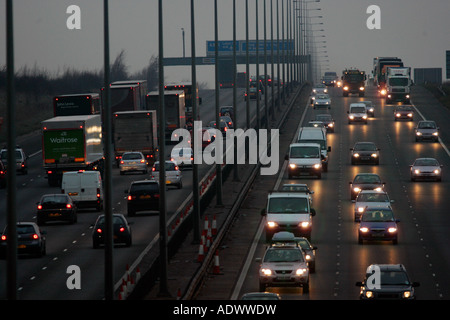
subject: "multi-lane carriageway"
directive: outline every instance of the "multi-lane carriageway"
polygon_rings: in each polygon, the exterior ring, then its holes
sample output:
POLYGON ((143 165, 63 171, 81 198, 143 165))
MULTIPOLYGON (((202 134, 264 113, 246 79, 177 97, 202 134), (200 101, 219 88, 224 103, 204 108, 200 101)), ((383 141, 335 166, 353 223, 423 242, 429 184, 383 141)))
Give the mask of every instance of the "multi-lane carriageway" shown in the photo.
MULTIPOLYGON (((286 163, 280 162, 279 174, 272 176, 258 176, 241 207, 232 228, 222 242, 219 249, 220 274, 209 273, 205 282, 195 299, 200 300, 230 300, 239 299, 243 293, 258 291, 258 268, 266 246, 263 229, 264 219, 259 215, 268 191, 277 188, 280 184, 292 182, 306 182, 314 192, 313 201, 317 214, 313 219, 312 244, 318 247, 316 254, 316 272, 310 276, 310 292, 304 295, 301 288, 269 288, 268 291, 279 293, 284 300, 354 300, 359 298, 359 287, 355 286, 355 281, 362 281, 367 266, 373 263, 404 264, 412 280, 420 282, 420 287, 416 288, 417 300, 440 300, 450 298, 448 270, 450 266, 449 232, 450 218, 447 213, 450 202, 448 195, 450 188, 449 177, 450 154, 448 150, 450 135, 450 111, 442 106, 423 88, 414 86, 412 101, 416 111, 413 122, 394 121, 392 105, 387 105, 378 96, 374 87, 369 87, 364 98, 356 96, 342 97, 340 88, 331 88, 332 106, 330 112, 336 121, 336 131, 328 135, 333 150, 330 154, 329 169, 319 181, 315 178, 287 179, 286 163), (394 201, 392 205, 396 215, 399 220, 399 244, 377 242, 358 245, 357 236, 358 224, 353 221, 353 204, 350 200, 349 183, 358 172, 377 172, 386 184, 386 190, 394 201), (410 182, 409 167, 415 158, 423 156, 436 157, 443 165, 443 182, 410 182), (350 164, 350 149, 356 141, 374 141, 381 150, 380 166, 350 164), (364 99, 373 101, 376 106, 375 117, 370 119, 368 124, 348 124, 346 112, 350 103, 364 99), (414 137, 414 127, 421 118, 435 120, 440 127, 440 143, 421 142, 416 144, 414 137)), ((309 107, 304 100, 291 112, 280 134, 280 158, 282 159, 299 125, 303 125, 313 118, 315 113, 322 112, 309 107)), ((173 293, 179 285, 177 276, 173 273, 173 293)))
MULTIPOLYGON (((305 182, 315 191, 314 203, 317 214, 314 218, 312 241, 318 247, 316 273, 311 276, 310 294, 303 294, 301 289, 283 288, 270 289, 281 294, 283 299, 358 299, 359 288, 354 283, 361 280, 366 267, 371 263, 403 263, 414 281, 422 283, 416 291, 419 299, 448 299, 450 255, 448 230, 450 222, 445 210, 449 204, 448 194, 449 186, 447 171, 450 161, 449 151, 440 144, 414 142, 414 125, 421 118, 436 120, 441 129, 441 139, 444 144, 450 140, 450 132, 446 124, 450 123, 450 112, 441 106, 422 88, 415 86, 413 100, 417 112, 413 122, 393 122, 392 107, 377 97, 374 88, 368 88, 365 99, 375 102, 377 109, 375 116, 367 125, 357 124, 347 125, 346 112, 349 103, 364 99, 355 96, 343 98, 338 88, 331 89, 333 105, 330 111, 337 123, 336 133, 329 135, 332 148, 329 171, 319 180, 311 179, 291 180, 305 182), (348 182, 360 171, 377 172, 386 183, 386 188, 391 198, 395 200, 393 207, 400 221, 399 243, 395 246, 389 243, 358 244, 356 238, 357 225, 353 221, 348 182), (435 157, 444 165, 443 182, 409 182, 409 166, 415 158, 423 155, 435 157), (379 166, 350 166, 349 149, 357 140, 375 141, 381 149, 381 161, 379 166)), ((83 299, 103 299, 103 250, 92 250, 91 227, 97 212, 84 211, 79 214, 78 223, 73 225, 49 225, 45 227, 47 233, 47 256, 40 259, 18 259, 19 299, 66 300, 83 299), (79 265, 82 273, 83 289, 76 291, 66 289, 66 267, 74 264, 79 265)), ((285 172, 285 163, 281 160, 279 175, 258 177, 241 207, 231 230, 219 247, 221 275, 210 275, 196 299, 238 299, 244 292, 258 291, 258 259, 263 256, 264 244, 260 212, 269 190, 289 181, 285 172)), ((60 192, 58 188, 50 188, 43 176, 39 137, 31 135, 19 141, 31 157, 29 162, 30 168, 28 175, 17 177, 18 218, 22 220, 35 220, 35 204, 43 193, 60 192)), ((116 280, 123 276, 126 265, 135 260, 154 238, 158 231, 157 215, 141 215, 131 219, 133 231, 133 247, 116 249, 114 253, 116 280)), ((305 99, 295 106, 280 130, 280 160, 282 159, 299 125, 311 120, 317 110, 307 107, 305 99)), ((124 191, 133 180, 144 178, 140 175, 119 176, 117 171, 113 175, 115 212, 125 212, 124 191)), ((188 178, 181 190, 169 190, 171 200, 168 204, 168 211, 173 212, 193 188, 188 178)), ((204 104, 200 112, 204 121, 213 120, 214 105, 214 91, 202 94, 204 104)), ((3 188, 0 194, 1 229, 6 221, 6 196, 3 188)), ((180 285, 179 276, 169 276, 169 286, 174 297, 180 285)), ((231 89, 221 91, 220 105, 231 105, 231 89)), ((245 103, 241 100, 238 107, 243 113, 237 119, 245 126, 245 103)), ((183 265, 175 254, 169 265, 169 274, 172 266, 183 265)), ((5 297, 5 277, 0 277, 1 296, 5 297)), ((6 263, 0 260, 0 274, 6 275, 6 263)), ((189 262, 196 259, 196 247, 189 262)), ((224 188, 224 192, 236 192, 231 188, 224 188)), ((200 167, 202 175, 208 168, 200 167)), ((252 118, 255 113, 253 101, 252 118)))

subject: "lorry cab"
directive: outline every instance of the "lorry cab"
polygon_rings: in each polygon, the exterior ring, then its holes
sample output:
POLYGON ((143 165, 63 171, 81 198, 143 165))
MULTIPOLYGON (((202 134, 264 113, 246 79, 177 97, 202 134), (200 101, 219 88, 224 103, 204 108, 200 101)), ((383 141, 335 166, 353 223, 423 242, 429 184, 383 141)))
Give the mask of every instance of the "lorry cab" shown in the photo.
POLYGON ((265 229, 266 235, 266 241, 270 242, 274 234, 281 231, 286 231, 291 232, 296 236, 302 236, 310 239, 312 228, 312 218, 316 213, 314 209, 310 207, 310 203, 308 195, 296 192, 284 191, 275 191, 268 194, 267 205, 261 212, 261 215, 266 217, 265 229))
POLYGON ((320 145, 320 147, 322 158, 322 168, 324 172, 328 172, 328 153, 331 152, 331 146, 328 146, 327 135, 326 128, 308 127, 301 127, 299 131, 297 142, 300 143, 316 143, 320 145))
POLYGON ((96 208, 97 211, 101 211, 103 207, 103 191, 101 175, 99 171, 88 171, 81 170, 77 171, 69 171, 63 173, 61 188, 61 192, 69 195, 77 206, 79 208, 96 208))

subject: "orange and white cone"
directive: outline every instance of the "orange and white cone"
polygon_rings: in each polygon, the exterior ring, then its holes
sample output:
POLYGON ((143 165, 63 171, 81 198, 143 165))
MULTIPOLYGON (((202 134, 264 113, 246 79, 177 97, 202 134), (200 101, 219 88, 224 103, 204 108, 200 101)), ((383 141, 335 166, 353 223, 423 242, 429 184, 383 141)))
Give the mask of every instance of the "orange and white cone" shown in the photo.
POLYGON ((200 244, 199 247, 198 257, 197 261, 199 262, 203 262, 204 258, 204 248, 203 239, 202 239, 200 244))
POLYGON ((212 234, 214 237, 217 233, 217 225, 216 216, 214 215, 212 223, 212 229, 211 227, 212 234))
POLYGON ((216 250, 216 253, 214 257, 214 261, 213 274, 220 274, 220 272, 219 257, 218 250, 216 250))

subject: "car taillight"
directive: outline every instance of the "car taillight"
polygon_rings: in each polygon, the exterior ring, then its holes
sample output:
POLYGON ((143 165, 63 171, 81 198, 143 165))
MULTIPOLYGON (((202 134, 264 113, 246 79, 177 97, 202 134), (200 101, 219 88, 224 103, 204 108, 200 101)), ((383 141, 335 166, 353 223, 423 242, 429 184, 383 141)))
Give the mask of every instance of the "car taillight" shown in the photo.
POLYGON ((71 204, 67 204, 66 207, 66 208, 71 209, 72 207, 72 205, 71 204))
POLYGON ((124 164, 124 161, 122 160, 121 159, 120 164, 124 164))
POLYGON ((145 160, 143 159, 139 162, 144 163, 145 163, 145 160))
POLYGON ((7 239, 6 235, 2 235, 1 238, 2 241, 5 241, 7 239))
POLYGON ((40 238, 39 237, 37 234, 33 234, 32 237, 32 239, 36 240, 40 238))
POLYGON ((99 228, 95 231, 98 233, 102 233, 102 229, 100 228, 99 228))
POLYGON ((97 198, 100 198, 101 194, 100 195, 100 190, 101 189, 97 188, 97 198))
POLYGON ((124 226, 123 228, 122 226, 119 230, 120 232, 124 232, 125 230, 124 226))
POLYGON ((42 205, 38 205, 37 208, 39 210, 43 209, 42 208, 42 205))
POLYGON ((156 171, 156 170, 153 166, 152 171, 156 171))

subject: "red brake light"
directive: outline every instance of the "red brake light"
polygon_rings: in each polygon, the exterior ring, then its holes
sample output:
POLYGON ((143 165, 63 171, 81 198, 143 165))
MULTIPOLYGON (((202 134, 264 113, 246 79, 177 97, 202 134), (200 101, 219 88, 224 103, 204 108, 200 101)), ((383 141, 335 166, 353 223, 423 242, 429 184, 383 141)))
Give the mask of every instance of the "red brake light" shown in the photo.
POLYGON ((1 238, 2 241, 5 241, 7 239, 6 235, 2 235, 1 238))
POLYGON ((42 205, 39 204, 37 207, 38 210, 41 210, 42 209, 42 205))
POLYGON ((66 206, 69 210, 70 208, 71 210, 72 206, 71 204, 67 204, 66 206))
POLYGON ((120 232, 124 232, 125 230, 124 226, 123 228, 122 226, 119 230, 120 232))
POLYGON ((39 237, 37 234, 33 234, 32 237, 32 239, 36 240, 40 238, 39 237))
POLYGON ((102 229, 99 228, 95 231, 98 233, 102 233, 102 229))

